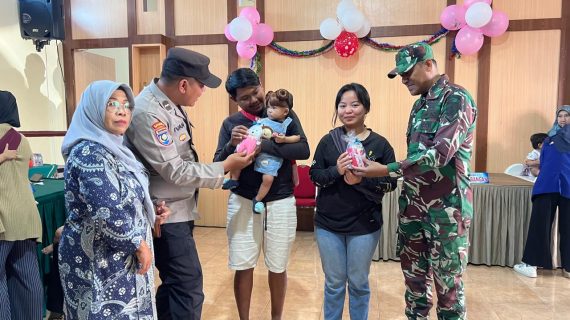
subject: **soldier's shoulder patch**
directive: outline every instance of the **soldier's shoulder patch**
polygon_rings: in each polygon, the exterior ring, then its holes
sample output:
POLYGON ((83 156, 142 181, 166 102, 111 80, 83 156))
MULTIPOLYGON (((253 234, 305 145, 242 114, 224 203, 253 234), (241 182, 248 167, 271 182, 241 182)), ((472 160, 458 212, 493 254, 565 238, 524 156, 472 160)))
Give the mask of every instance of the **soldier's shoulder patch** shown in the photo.
POLYGON ((155 138, 156 138, 158 143, 163 146, 168 146, 172 144, 173 140, 168 128, 164 123, 160 121, 156 121, 151 125, 155 138))

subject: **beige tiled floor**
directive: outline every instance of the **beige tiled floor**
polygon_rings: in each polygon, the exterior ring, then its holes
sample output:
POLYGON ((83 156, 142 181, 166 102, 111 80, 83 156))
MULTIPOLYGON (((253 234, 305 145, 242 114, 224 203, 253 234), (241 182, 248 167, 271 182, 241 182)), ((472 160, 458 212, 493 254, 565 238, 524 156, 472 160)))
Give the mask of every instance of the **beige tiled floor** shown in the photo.
MULTIPOLYGON (((539 271, 538 279, 531 279, 516 275, 511 268, 478 266, 469 265, 465 278, 469 319, 484 320, 530 319, 534 320, 561 319, 570 319, 570 279, 563 278, 560 271, 539 271)), ((288 272, 289 278, 284 317, 288 320, 301 319, 305 320, 322 319, 323 277, 317 247, 311 232, 298 232, 288 272)), ((238 319, 233 293, 233 273, 227 268, 227 242, 225 229, 200 227, 195 229, 195 236, 204 273, 204 289, 206 297, 203 312, 203 320, 224 319, 238 319)), ((403 281, 398 262, 372 262, 370 282, 372 292, 369 319, 406 319, 403 315, 403 281)), ((267 282, 267 270, 260 258, 260 263, 254 274, 254 287, 252 300, 251 319, 270 320, 269 293, 267 282)), ((345 314, 343 319, 349 319, 345 303, 345 314)), ((432 319, 436 319, 435 310, 432 310, 432 319)))

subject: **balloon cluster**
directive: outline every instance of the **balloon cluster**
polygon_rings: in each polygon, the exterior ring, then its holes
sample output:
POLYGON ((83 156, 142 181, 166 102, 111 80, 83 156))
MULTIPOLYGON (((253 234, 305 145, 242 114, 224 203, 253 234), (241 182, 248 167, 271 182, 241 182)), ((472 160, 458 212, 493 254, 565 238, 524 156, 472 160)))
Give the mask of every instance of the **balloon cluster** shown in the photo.
POLYGON ((463 5, 451 5, 445 8, 441 14, 440 19, 442 26, 449 30, 459 30, 455 39, 455 46, 460 53, 466 55, 470 55, 479 51, 483 44, 484 40, 484 35, 491 37, 501 36, 507 30, 509 23, 508 16, 503 12, 491 9, 492 0, 465 0, 463 5))
POLYGON ((240 12, 239 16, 235 18, 225 27, 224 32, 225 35, 228 40, 233 42, 237 41, 236 50, 239 56, 245 59, 250 59, 254 57, 257 52, 257 46, 267 46, 273 41, 274 33, 272 29, 269 25, 260 22, 260 15, 256 8, 252 7, 245 7, 240 12))
POLYGON ((351 0, 341 0, 337 7, 336 13, 338 19, 332 18, 328 18, 322 21, 320 25, 320 32, 323 38, 330 40, 334 40, 335 50, 342 57, 348 57, 354 54, 358 49, 359 45, 358 38, 362 38, 370 34, 371 24, 351 0))

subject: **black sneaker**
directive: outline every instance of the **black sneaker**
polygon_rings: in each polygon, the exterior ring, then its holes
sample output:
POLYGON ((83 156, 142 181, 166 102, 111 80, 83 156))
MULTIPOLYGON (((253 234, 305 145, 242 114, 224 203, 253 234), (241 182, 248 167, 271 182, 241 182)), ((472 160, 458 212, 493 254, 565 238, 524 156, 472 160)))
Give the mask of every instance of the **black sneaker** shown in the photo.
POLYGON ((239 185, 239 181, 230 179, 225 179, 223 184, 222 187, 223 190, 232 190, 238 187, 239 185))

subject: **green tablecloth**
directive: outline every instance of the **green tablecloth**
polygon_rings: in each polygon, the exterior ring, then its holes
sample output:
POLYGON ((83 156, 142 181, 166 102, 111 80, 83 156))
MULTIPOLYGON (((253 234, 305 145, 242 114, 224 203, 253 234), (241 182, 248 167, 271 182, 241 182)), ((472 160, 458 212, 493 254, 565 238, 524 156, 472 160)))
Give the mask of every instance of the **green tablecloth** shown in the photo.
MULTIPOLYGON (((490 173, 490 184, 472 184, 474 200, 473 206, 474 214, 470 230, 469 262, 475 264, 506 266, 512 266, 521 261, 528 229, 532 207, 531 196, 533 184, 527 181, 500 173, 490 173)), ((401 191, 401 181, 398 181, 398 187, 396 191, 386 194, 383 200, 383 226, 380 240, 373 259, 394 260, 399 260, 396 252, 398 221, 398 197, 401 191)))
POLYGON ((64 180, 58 180, 44 179, 43 185, 35 184, 33 185, 34 193, 42 223, 42 243, 38 245, 38 255, 42 277, 50 272, 50 257, 41 253, 42 248, 52 243, 56 229, 64 224, 66 217, 64 193, 64 180))

